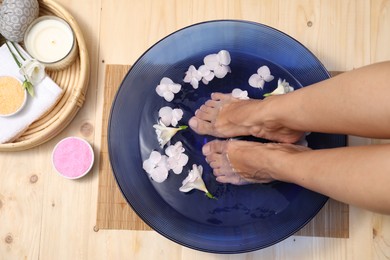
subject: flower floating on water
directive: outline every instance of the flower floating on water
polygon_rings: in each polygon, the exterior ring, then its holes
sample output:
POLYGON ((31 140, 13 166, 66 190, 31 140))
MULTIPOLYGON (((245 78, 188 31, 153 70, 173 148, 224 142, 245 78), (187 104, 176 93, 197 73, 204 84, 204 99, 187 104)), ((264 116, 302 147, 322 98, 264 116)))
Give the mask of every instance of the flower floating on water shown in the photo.
POLYGON ((159 183, 160 183, 167 179, 169 169, 167 160, 168 158, 167 156, 163 155, 156 151, 152 151, 149 158, 143 162, 143 168, 150 176, 153 180, 159 183))
POLYGON ((165 146, 170 140, 178 131, 183 130, 188 128, 188 126, 180 126, 176 128, 172 127, 168 127, 165 125, 160 121, 158 122, 160 123, 153 125, 153 126, 157 135, 158 141, 160 145, 161 148, 165 146))
POLYGON ((170 78, 165 77, 161 79, 160 84, 156 87, 156 91, 159 96, 164 97, 166 101, 170 102, 173 100, 174 96, 174 94, 178 93, 181 89, 181 85, 173 82, 170 78))
POLYGON ((201 65, 198 70, 200 73, 202 77, 202 81, 205 85, 209 85, 208 84, 215 76, 214 72, 213 72, 205 65, 201 65))
POLYGON ((187 71, 184 79, 183 80, 184 82, 189 83, 191 84, 194 89, 197 89, 199 85, 199 81, 202 79, 202 75, 200 71, 198 71, 192 64, 187 71))
POLYGON ((203 171, 203 167, 201 165, 197 166, 196 164, 193 164, 192 168, 189 172, 188 176, 183 180, 182 185, 179 189, 182 192, 188 192, 194 189, 197 189, 204 192, 206 196, 210 198, 215 199, 215 197, 208 191, 202 178, 203 171))
POLYGON ((23 87, 29 92, 30 96, 34 96, 34 91, 33 86, 38 84, 44 79, 45 75, 45 67, 40 63, 36 60, 32 59, 30 60, 26 60, 21 53, 16 45, 12 42, 7 41, 6 44, 15 62, 18 66, 20 68, 19 73, 24 76, 23 87), (17 54, 14 53, 10 46, 11 44, 14 50, 15 50, 17 54), (21 60, 23 61, 19 61, 19 57, 21 60))
POLYGON ((177 126, 178 122, 182 119, 183 113, 184 112, 180 109, 172 109, 171 107, 167 106, 163 107, 159 110, 159 116, 161 121, 165 126, 169 126, 171 125, 175 127, 177 126))
POLYGON ((257 71, 257 73, 252 75, 249 79, 248 81, 250 86, 254 87, 255 88, 259 88, 263 89, 265 82, 269 82, 273 80, 274 78, 273 74, 272 76, 268 66, 261 66, 257 71))
POLYGON ((231 72, 229 65, 231 61, 230 53, 226 50, 222 50, 217 53, 219 54, 213 54, 207 55, 204 59, 204 63, 207 68, 214 73, 215 77, 220 78, 224 78, 227 74, 227 73, 231 72))
POLYGON ((188 163, 189 158, 185 153, 184 155, 185 150, 182 144, 183 143, 179 141, 174 144, 175 145, 170 145, 170 146, 166 148, 165 152, 168 157, 167 161, 168 163, 169 168, 176 174, 180 174, 182 171, 184 166, 188 163))
POLYGON ((243 100, 245 100, 249 99, 248 94, 248 92, 246 91, 244 91, 238 88, 234 88, 236 89, 233 89, 232 93, 232 97, 243 100))
POLYGON ((264 94, 264 97, 275 95, 279 95, 294 91, 294 88, 289 85, 289 83, 284 80, 278 79, 278 85, 276 89, 273 92, 264 94))

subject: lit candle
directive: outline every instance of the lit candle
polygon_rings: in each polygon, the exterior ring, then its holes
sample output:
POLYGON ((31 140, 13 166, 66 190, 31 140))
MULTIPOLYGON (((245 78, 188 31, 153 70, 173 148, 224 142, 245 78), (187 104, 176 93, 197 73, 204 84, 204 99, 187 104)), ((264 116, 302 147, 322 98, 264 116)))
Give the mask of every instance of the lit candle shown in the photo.
POLYGON ((26 32, 24 42, 26 49, 31 56, 41 62, 49 69, 56 70, 62 69, 71 64, 76 56, 77 52, 77 47, 73 31, 67 22, 55 16, 41 16, 30 25, 26 32))

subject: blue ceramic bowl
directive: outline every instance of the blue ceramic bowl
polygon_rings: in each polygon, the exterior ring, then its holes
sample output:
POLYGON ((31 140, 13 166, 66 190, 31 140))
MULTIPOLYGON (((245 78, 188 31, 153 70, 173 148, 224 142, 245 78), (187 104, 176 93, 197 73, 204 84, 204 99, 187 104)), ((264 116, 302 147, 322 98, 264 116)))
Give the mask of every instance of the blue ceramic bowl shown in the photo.
MULTIPOLYGON (((187 124, 196 109, 207 100, 212 92, 230 92, 237 87, 248 90, 250 98, 262 98, 263 94, 272 91, 276 86, 277 78, 285 79, 297 89, 329 78, 329 74, 317 58, 304 46, 289 36, 273 28, 257 23, 243 21, 224 20, 201 23, 184 28, 166 37, 147 50, 136 62, 123 80, 112 107, 108 131, 108 137, 110 160, 116 180, 125 198, 138 215, 155 230, 164 236, 184 246, 203 251, 217 253, 238 253, 256 250, 275 244, 293 234, 311 220, 327 201, 327 197, 292 184, 277 182, 265 185, 234 186, 217 183, 201 152, 201 147, 214 137, 198 135, 189 129, 180 132, 172 139, 172 143, 181 140, 190 159, 182 174, 178 175, 172 173, 164 183, 157 183, 151 180, 142 168, 143 161, 148 158, 151 151, 155 150, 164 153, 160 148, 152 125, 158 121, 158 110, 165 105, 181 109, 185 112, 181 124, 187 124), (215 79, 206 86, 201 83, 197 91, 183 81, 184 75, 190 65, 201 66, 206 55, 216 53, 222 49, 230 52, 232 61, 230 65, 232 72, 222 79, 215 79), (185 193, 179 191, 182 182, 193 164, 202 164, 204 169, 203 178, 210 192, 217 196, 219 200, 210 200, 200 191, 185 193), (155 88, 163 77, 169 77, 175 82, 182 84, 182 91, 175 95, 175 99, 169 103, 155 93, 155 88), (248 79, 261 65, 267 65, 275 77, 274 81, 266 84, 263 91, 249 86, 248 79)), ((314 149, 346 146, 346 136, 313 133, 307 137, 310 146, 314 149)))

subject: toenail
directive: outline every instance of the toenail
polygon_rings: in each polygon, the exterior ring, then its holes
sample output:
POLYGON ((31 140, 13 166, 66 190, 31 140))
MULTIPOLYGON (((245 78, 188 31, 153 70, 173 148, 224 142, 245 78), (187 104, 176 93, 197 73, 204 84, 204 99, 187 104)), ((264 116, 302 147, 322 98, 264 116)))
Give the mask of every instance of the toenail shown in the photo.
POLYGON ((208 155, 210 152, 210 146, 206 144, 206 145, 203 146, 202 151, 204 155, 208 155))
POLYGON ((198 123, 196 119, 195 118, 191 118, 188 123, 189 123, 189 125, 191 128, 196 129, 198 125, 198 123))

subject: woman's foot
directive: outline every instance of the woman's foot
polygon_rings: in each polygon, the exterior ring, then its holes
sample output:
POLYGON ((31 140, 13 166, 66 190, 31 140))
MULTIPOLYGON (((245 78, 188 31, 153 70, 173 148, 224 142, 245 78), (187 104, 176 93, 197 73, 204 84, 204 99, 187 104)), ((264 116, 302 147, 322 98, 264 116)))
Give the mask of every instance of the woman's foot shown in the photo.
POLYGON ((231 113, 234 111, 240 112, 237 109, 242 102, 241 100, 234 98, 229 94, 213 93, 210 99, 195 112, 195 116, 190 119, 189 125, 193 130, 199 134, 209 135, 217 137, 226 138, 237 136, 242 136, 249 135, 249 127, 241 123, 242 113, 231 113))
POLYGON ((280 180, 288 180, 282 177, 284 171, 280 168, 286 166, 284 163, 289 155, 300 152, 311 150, 306 147, 289 144, 267 143, 266 144, 254 142, 230 140, 226 141, 215 140, 205 144, 202 150, 208 163, 212 169, 217 181, 223 183, 229 183, 237 185, 242 185, 252 183, 267 183, 277 179, 280 180))
POLYGON ((259 100, 240 100, 232 97, 231 94, 213 93, 210 99, 195 112, 195 116, 189 120, 189 125, 197 134, 209 135, 222 138, 227 138, 239 136, 247 136, 251 135, 257 137, 279 142, 293 143, 297 141, 302 137, 303 133, 283 127, 280 123, 273 119, 267 106, 268 101, 275 97, 268 98, 263 101, 259 100))

